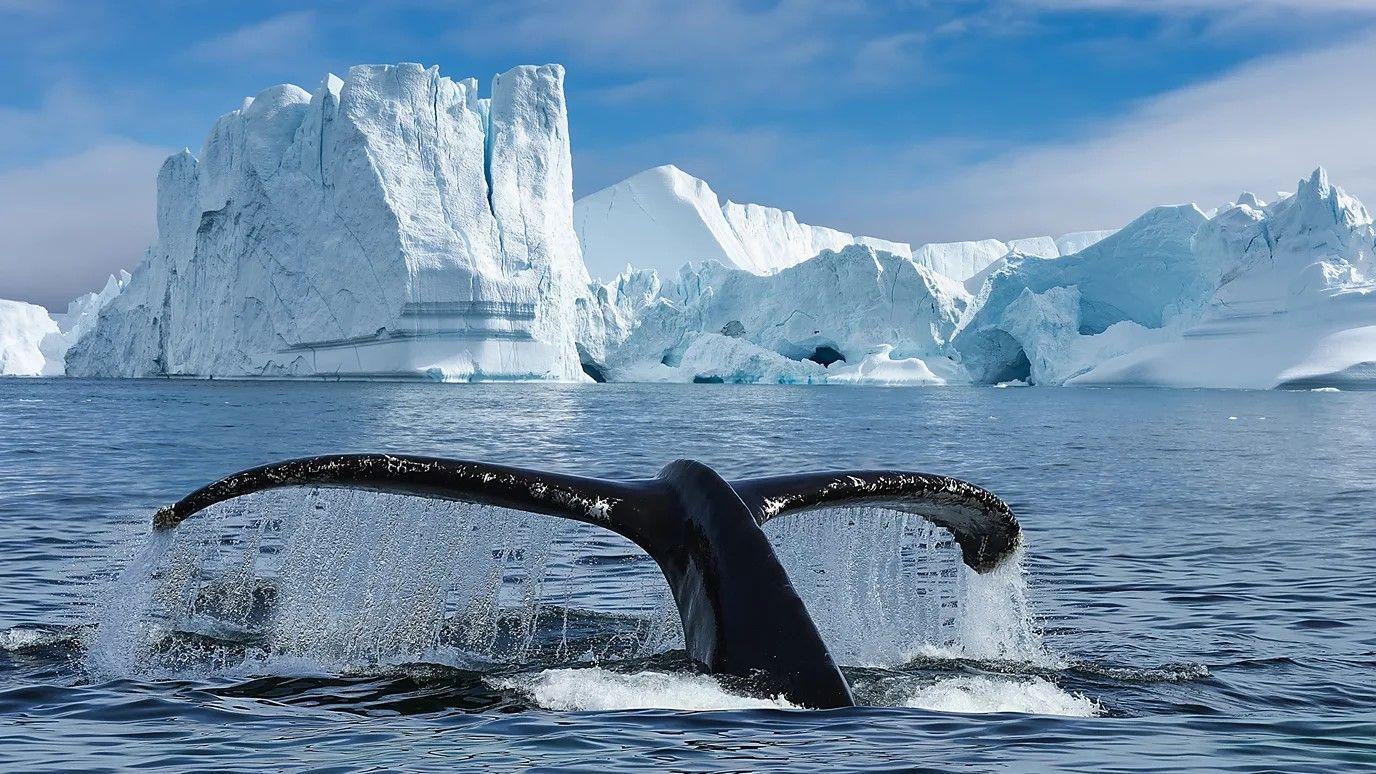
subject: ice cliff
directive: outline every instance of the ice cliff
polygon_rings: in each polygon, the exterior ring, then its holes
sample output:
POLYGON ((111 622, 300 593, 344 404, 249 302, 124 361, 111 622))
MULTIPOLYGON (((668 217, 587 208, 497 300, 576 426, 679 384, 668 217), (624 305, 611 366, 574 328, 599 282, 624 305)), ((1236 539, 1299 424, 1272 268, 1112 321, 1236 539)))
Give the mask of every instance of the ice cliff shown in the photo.
POLYGON ((637 298, 641 307, 635 327, 623 340, 610 347, 606 360, 596 365, 612 380, 799 383, 853 381, 941 384, 957 375, 949 340, 969 298, 959 284, 905 257, 854 244, 838 252, 826 249, 816 257, 766 276, 712 262, 687 265, 654 299, 637 298))
POLYGON ((571 162, 561 66, 519 67, 493 78, 490 97, 479 97, 476 80, 452 80, 418 64, 352 67, 344 80, 328 75, 312 93, 288 84, 269 88, 218 120, 197 157, 186 151, 168 158, 158 175, 157 237, 129 283, 66 355, 68 374, 107 376, 419 376, 443 379, 583 379, 574 339, 575 305, 589 283, 572 226, 571 162))

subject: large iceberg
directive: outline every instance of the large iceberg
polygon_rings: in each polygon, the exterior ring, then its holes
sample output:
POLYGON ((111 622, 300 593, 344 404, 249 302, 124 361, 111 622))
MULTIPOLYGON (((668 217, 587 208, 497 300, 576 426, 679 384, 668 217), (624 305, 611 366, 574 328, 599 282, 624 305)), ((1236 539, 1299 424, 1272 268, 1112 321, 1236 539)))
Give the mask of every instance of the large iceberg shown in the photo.
POLYGON ((670 164, 645 170, 575 202, 575 226, 590 275, 600 278, 613 277, 630 265, 671 277, 685 264, 696 261, 713 261, 761 275, 771 274, 809 259, 825 250, 839 251, 855 243, 911 259, 937 273, 966 284, 976 292, 989 267, 1012 252, 1046 258, 1058 257, 1087 247, 1115 233, 1111 231, 1074 232, 1057 238, 1038 236, 1002 241, 997 239, 923 244, 914 249, 908 244, 801 223, 792 212, 756 204, 722 203, 709 184, 670 164))
POLYGON ((640 309, 635 327, 624 340, 608 348, 607 361, 595 364, 613 380, 806 383, 832 381, 940 384, 960 377, 949 341, 970 297, 958 283, 900 256, 862 245, 851 245, 838 252, 829 250, 768 277, 713 262, 684 266, 673 282, 640 309))
POLYGON ((1012 255, 987 278, 954 340, 964 368, 973 381, 990 382, 1018 379, 1037 384, 1131 384, 1182 387, 1366 387, 1376 383, 1376 229, 1362 203, 1331 184, 1321 168, 1299 184, 1297 191, 1266 206, 1252 193, 1208 216, 1194 206, 1158 207, 1101 242, 1070 256, 1048 261, 1012 255))
POLYGON ((67 354, 68 374, 105 376, 424 377, 442 379, 584 379, 575 344, 575 304, 589 283, 572 226, 571 162, 561 66, 518 67, 493 79, 490 98, 479 98, 476 80, 451 80, 432 68, 405 65, 352 67, 344 80, 329 75, 311 94, 291 84, 269 88, 217 121, 198 158, 185 151, 167 159, 158 176, 158 235, 130 282, 67 354))
POLYGON ((670 277, 688 262, 710 260, 765 276, 811 258, 824 250, 839 250, 850 244, 865 244, 897 255, 911 256, 911 248, 906 244, 800 223, 792 212, 754 204, 723 203, 707 183, 670 164, 649 169, 576 201, 574 209, 575 226, 590 275, 600 278, 614 277, 629 264, 670 277))
POLYGON ((1331 183, 1322 168, 1300 183, 1295 193, 1266 206, 1249 193, 1201 227, 1193 242, 1197 262, 1218 279, 1218 286, 1200 310, 1178 327, 1178 334, 1110 359, 1069 381, 1076 384, 1134 384, 1250 388, 1370 388, 1376 385, 1376 234, 1371 216, 1360 202, 1331 183))

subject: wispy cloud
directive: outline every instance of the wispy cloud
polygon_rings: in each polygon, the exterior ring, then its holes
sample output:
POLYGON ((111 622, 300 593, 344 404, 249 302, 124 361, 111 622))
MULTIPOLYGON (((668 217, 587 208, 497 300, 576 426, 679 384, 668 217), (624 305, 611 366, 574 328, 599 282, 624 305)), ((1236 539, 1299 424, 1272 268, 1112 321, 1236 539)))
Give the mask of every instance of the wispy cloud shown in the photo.
MULTIPOLYGON (((1279 189, 1287 190, 1314 166, 1327 165, 1338 183, 1360 195, 1376 196, 1376 145, 1370 139, 1376 122, 1376 103, 1353 85, 1376 82, 1376 35, 1366 35, 1345 45, 1258 61, 1206 82, 1147 100, 1116 120, 1087 128, 1075 139, 1016 148, 976 163, 952 165, 906 185, 862 185, 841 201, 851 228, 865 228, 921 241, 998 236, 1005 237, 1120 225, 1153 205, 1196 201, 1207 207, 1229 201, 1244 188, 1268 197, 1279 189)), ((851 168, 874 169, 873 164, 853 160, 851 168)))
POLYGON ((316 14, 312 11, 301 11, 280 14, 196 43, 189 48, 188 55, 199 61, 245 65, 266 60, 280 63, 282 58, 298 58, 314 44, 317 25, 316 14))
POLYGON ((704 101, 757 100, 763 97, 793 98, 826 87, 883 85, 899 78, 912 78, 928 14, 917 14, 909 18, 915 29, 874 28, 874 8, 852 0, 787 0, 765 4, 726 0, 704 0, 688 3, 671 0, 569 0, 557 4, 535 0, 517 0, 472 10, 454 30, 451 38, 467 49, 555 57, 603 73, 636 73, 665 87, 674 97, 704 101))
POLYGON ((85 147, 107 137, 110 109, 99 96, 89 91, 85 84, 74 78, 61 78, 48 85, 37 104, 25 107, 0 105, 0 169, 53 154, 55 150, 85 147))
POLYGON ((1376 3, 1369 0, 1000 0, 1010 7, 1032 12, 1089 12, 1127 14, 1160 19, 1178 32, 1198 31, 1208 35, 1228 35, 1251 34, 1263 29, 1274 33, 1291 34, 1302 28, 1318 25, 1324 29, 1341 30, 1349 25, 1376 21, 1376 3))

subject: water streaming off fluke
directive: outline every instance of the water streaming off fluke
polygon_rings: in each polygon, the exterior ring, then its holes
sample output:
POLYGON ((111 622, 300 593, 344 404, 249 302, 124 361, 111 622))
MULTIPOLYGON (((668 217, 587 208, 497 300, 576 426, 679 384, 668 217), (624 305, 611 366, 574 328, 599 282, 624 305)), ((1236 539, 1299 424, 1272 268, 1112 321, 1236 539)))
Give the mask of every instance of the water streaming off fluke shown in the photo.
MULTIPOLYGON (((288 489, 255 494, 212 507, 174 530, 153 534, 111 591, 87 657, 94 670, 113 675, 161 676, 225 672, 233 675, 350 673, 424 662, 480 672, 564 665, 616 663, 683 648, 681 624, 661 571, 645 553, 615 534, 591 526, 505 509, 351 490, 288 489)), ((773 520, 764 529, 832 651, 843 665, 894 667, 918 657, 1039 662, 1049 658, 1030 620, 1019 561, 982 575, 968 569, 949 533, 917 516, 872 508, 840 508, 773 520)))

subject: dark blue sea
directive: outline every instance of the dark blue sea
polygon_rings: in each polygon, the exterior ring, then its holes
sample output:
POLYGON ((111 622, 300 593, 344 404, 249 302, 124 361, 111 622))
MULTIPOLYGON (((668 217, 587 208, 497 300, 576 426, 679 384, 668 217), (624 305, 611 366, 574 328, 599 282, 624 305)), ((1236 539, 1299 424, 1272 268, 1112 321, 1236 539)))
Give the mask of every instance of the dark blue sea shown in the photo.
POLYGON ((114 770, 137 766, 214 770, 1134 771, 1350 771, 1376 768, 1376 393, 1048 389, 329 383, 35 380, 0 380, 0 769, 18 771, 114 770), (770 535, 865 707, 811 712, 691 670, 652 563, 621 539, 552 520, 367 493, 296 490, 241 498, 155 539, 148 525, 155 509, 220 476, 276 459, 349 450, 426 453, 610 477, 648 477, 677 457, 699 458, 728 477, 839 468, 902 468, 957 476, 991 489, 1010 502, 1025 529, 1022 561, 986 578, 954 564, 942 535, 869 512, 824 514, 770 535))

